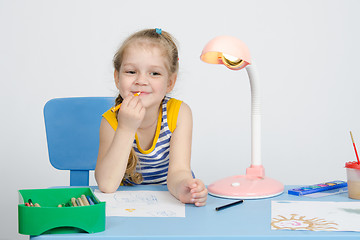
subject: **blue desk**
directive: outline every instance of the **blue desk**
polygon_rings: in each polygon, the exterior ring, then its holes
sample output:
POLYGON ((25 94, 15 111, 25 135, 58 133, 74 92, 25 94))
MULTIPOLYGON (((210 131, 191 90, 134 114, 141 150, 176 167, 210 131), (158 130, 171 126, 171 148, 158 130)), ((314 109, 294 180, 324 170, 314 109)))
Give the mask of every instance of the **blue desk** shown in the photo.
MULTIPOLYGON (((284 193, 276 197, 266 199, 254 200, 246 200, 243 204, 219 211, 215 211, 216 207, 226 204, 233 201, 209 196, 206 207, 196 207, 192 205, 186 205, 186 218, 149 218, 127 217, 106 217, 106 230, 103 232, 92 234, 81 233, 77 234, 53 234, 36 236, 31 238, 33 240, 58 239, 130 239, 134 240, 143 239, 167 239, 171 238, 182 239, 249 239, 253 240, 266 239, 304 239, 308 240, 313 239, 337 239, 341 240, 352 239, 360 239, 360 232, 327 232, 323 231, 319 232, 305 231, 277 230, 271 230, 270 224, 271 220, 271 200, 310 201, 336 201, 340 202, 351 201, 357 201, 348 198, 346 194, 340 194, 332 196, 315 199, 298 197, 287 194, 287 190, 296 186, 287 186, 284 193)), ((167 190, 166 186, 139 186, 135 187, 122 187, 119 189, 130 190, 152 190, 156 191, 167 190)))

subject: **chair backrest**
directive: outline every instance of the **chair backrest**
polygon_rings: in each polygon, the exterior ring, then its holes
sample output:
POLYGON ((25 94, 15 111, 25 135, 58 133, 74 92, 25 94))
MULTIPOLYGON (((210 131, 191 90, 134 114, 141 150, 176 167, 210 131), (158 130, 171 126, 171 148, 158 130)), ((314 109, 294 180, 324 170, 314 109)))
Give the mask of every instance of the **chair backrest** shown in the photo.
POLYGON ((114 105, 114 98, 110 97, 76 97, 74 98, 58 98, 50 100, 44 105, 44 116, 49 156, 49 160, 53 167, 62 170, 70 170, 70 186, 89 186, 89 170, 95 169, 99 145, 99 130, 102 114, 114 105))

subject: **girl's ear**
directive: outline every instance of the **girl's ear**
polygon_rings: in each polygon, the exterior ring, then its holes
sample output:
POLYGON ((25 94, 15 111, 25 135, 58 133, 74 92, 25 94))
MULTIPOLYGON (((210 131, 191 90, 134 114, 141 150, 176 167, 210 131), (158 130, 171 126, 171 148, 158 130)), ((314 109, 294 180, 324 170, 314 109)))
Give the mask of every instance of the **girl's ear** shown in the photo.
POLYGON ((169 79, 167 89, 167 93, 171 92, 173 89, 175 85, 177 78, 177 74, 175 73, 171 75, 169 79))
POLYGON ((118 70, 115 69, 114 72, 114 80, 117 88, 120 89, 119 86, 120 88, 119 79, 119 74, 118 70))

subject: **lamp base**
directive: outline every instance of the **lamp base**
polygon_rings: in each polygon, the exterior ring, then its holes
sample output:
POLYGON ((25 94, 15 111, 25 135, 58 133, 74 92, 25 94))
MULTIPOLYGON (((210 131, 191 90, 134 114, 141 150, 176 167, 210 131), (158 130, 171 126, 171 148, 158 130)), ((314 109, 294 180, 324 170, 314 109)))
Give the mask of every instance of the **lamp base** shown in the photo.
POLYGON ((230 177, 225 178, 217 181, 213 183, 208 186, 208 190, 209 194, 217 197, 235 199, 252 199, 267 198, 276 196, 281 194, 284 190, 284 185, 278 181, 270 178, 258 176, 249 174, 245 175, 238 175, 230 177))

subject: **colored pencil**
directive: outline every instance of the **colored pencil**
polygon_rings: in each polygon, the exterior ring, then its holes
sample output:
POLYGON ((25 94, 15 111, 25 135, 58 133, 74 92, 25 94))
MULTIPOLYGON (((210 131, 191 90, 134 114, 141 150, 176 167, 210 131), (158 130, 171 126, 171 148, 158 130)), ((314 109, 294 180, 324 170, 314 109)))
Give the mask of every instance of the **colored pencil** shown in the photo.
MULTIPOLYGON (((112 108, 111 111, 114 112, 115 112, 120 108, 121 104, 117 105, 117 106, 112 108)), ((136 93, 135 92, 134 96, 138 96, 142 93, 140 91, 136 93)))

